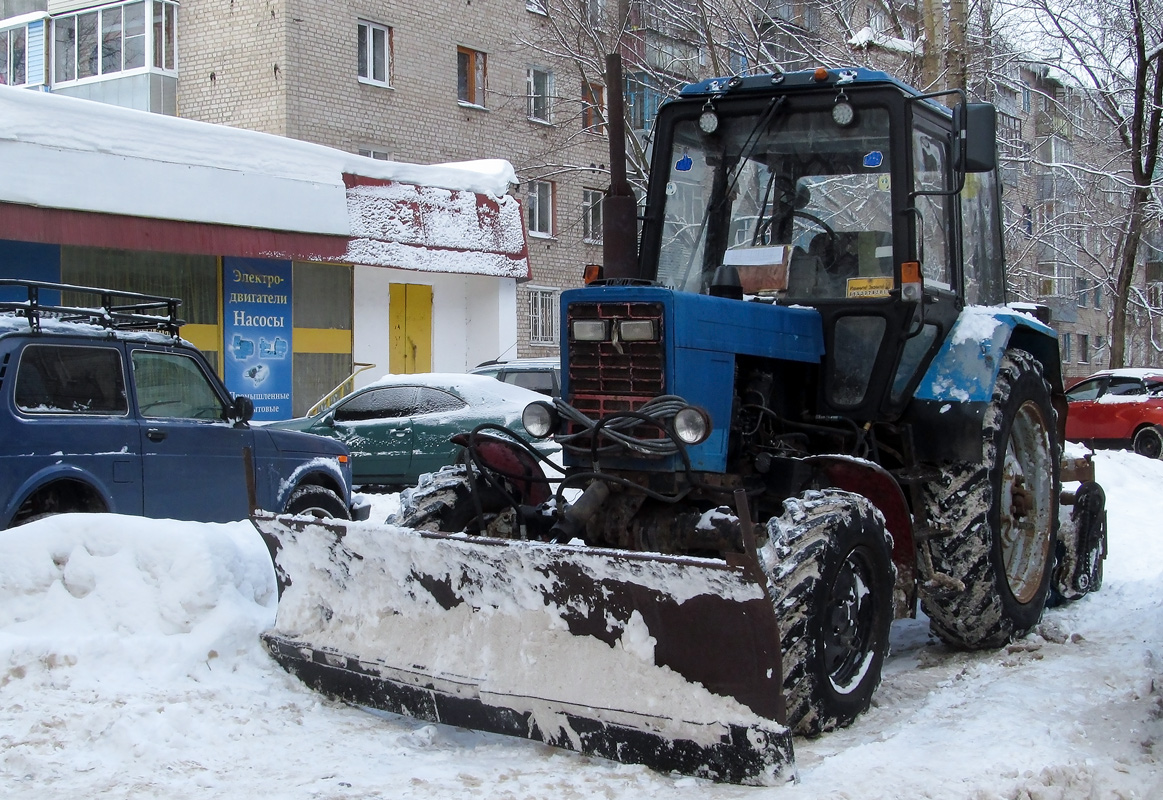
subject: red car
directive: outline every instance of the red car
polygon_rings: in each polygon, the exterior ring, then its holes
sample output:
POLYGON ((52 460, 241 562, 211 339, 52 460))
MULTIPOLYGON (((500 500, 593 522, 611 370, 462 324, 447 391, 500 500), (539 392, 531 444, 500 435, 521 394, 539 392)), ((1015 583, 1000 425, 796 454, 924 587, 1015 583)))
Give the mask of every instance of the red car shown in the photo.
POLYGON ((1099 372, 1082 380, 1066 392, 1069 408, 1066 429, 1066 438, 1093 446, 1132 447, 1135 453, 1151 458, 1159 458, 1163 452, 1163 369, 1124 368, 1099 372))

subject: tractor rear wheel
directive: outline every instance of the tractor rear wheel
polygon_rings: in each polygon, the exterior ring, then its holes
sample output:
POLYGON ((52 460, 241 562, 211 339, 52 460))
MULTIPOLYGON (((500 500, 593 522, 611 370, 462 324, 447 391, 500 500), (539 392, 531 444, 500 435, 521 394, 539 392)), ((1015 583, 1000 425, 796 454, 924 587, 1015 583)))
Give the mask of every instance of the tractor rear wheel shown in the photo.
POLYGON ((938 588, 922 589, 922 607, 930 619, 931 630, 948 644, 971 649, 997 647, 1028 632, 1040 620, 1050 588, 1060 492, 1056 416, 1040 363, 1029 352, 1011 348, 1004 356, 984 418, 981 462, 961 464, 945 469, 940 479, 925 485, 927 507, 936 535, 925 544, 934 571, 964 584, 962 589, 942 580, 938 588))
POLYGON ((811 736, 848 725, 868 708, 880 680, 883 661, 888 651, 896 567, 891 560, 892 542, 879 512, 865 497, 832 489, 806 492, 785 502, 783 515, 768 522, 769 543, 760 555, 768 574, 781 634, 783 682, 788 726, 797 734, 811 736))

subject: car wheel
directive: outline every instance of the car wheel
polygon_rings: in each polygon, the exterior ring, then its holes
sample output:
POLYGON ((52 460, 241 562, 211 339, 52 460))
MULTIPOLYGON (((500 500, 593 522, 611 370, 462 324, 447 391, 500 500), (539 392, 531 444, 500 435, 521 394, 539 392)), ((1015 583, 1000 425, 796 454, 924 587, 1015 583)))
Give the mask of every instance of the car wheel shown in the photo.
POLYGON ((1133 452, 1148 458, 1159 459, 1163 453, 1163 426, 1152 425, 1143 428, 1136 432, 1133 441, 1133 452))
POLYGON ((320 518, 331 518, 350 519, 350 514, 346 506, 338 495, 333 491, 324 487, 315 485, 304 485, 297 488, 291 495, 286 504, 285 513, 300 516, 310 516, 320 518))

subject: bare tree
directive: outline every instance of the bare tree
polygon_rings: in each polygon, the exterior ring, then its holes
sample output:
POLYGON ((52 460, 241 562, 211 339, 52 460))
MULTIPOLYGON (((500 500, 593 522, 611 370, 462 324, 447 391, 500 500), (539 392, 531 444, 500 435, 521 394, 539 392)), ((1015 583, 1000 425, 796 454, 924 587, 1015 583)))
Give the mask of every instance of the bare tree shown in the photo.
POLYGON ((1158 209, 1153 203, 1160 142, 1160 125, 1163 114, 1163 75, 1159 63, 1163 48, 1163 3, 1153 0, 1025 0, 1010 7, 1013 22, 1043 38, 1043 62, 1060 70, 1090 90, 1100 112, 1116 134, 1124 162, 1109 173, 1117 179, 1123 173, 1129 195, 1128 210, 1119 236, 1110 337, 1110 363, 1113 368, 1125 365, 1128 334, 1128 308, 1134 301, 1135 272, 1144 233, 1158 222, 1158 209))
MULTIPOLYGON (((603 85, 605 53, 618 52, 623 57, 625 80, 628 177, 637 190, 643 190, 648 176, 647 150, 651 118, 659 101, 675 94, 687 83, 711 76, 776 72, 821 65, 836 66, 856 64, 887 68, 906 81, 919 76, 921 51, 914 0, 903 3, 886 0, 857 3, 853 0, 591 0, 538 0, 545 19, 535 32, 517 37, 513 46, 569 69, 581 85, 603 85)), ((585 103, 562 97, 559 135, 547 138, 545 147, 517 168, 552 175, 595 168, 591 159, 570 159, 579 126, 570 124, 569 115, 590 112, 585 103)))

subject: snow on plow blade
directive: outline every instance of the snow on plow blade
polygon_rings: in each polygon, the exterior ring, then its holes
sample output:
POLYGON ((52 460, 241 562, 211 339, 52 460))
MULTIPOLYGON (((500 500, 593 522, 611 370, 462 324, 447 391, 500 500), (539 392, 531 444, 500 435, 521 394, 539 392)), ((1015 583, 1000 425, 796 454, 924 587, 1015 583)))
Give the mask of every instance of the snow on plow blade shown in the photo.
POLYGON ((783 725, 777 626, 773 608, 747 570, 718 561, 423 532, 381 524, 323 522, 259 514, 253 517, 275 560, 281 596, 274 629, 262 635, 267 648, 282 666, 316 689, 349 701, 428 721, 527 738, 587 754, 734 783, 775 784, 792 779, 794 768, 790 733, 783 725))

